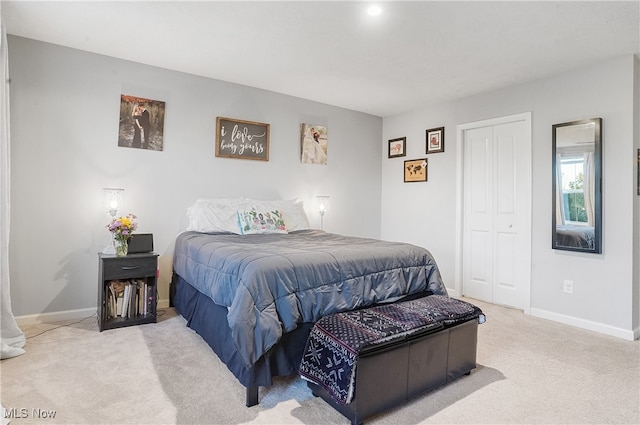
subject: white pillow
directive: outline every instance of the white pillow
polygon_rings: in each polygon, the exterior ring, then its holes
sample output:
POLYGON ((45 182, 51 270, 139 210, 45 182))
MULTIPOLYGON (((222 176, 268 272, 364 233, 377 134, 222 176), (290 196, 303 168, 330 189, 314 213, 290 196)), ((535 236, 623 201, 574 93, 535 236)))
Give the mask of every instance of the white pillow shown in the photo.
POLYGON ((238 227, 237 210, 251 207, 247 200, 240 198, 232 199, 198 199, 192 206, 187 209, 187 215, 189 222, 187 230, 202 232, 229 232, 237 234, 241 234, 238 227))
POLYGON ((253 208, 250 210, 238 210, 237 214, 238 220, 238 224, 241 233, 245 235, 250 234, 272 234, 270 233, 284 234, 288 233, 283 219, 282 214, 279 210, 262 210, 253 208))
POLYGON ((225 199, 198 199, 187 211, 188 223, 187 230, 202 232, 229 232, 241 235, 238 224, 238 210, 247 210, 254 208, 260 210, 279 210, 282 214, 288 231, 309 229, 310 225, 302 202, 294 200, 282 200, 266 201, 243 198, 229 198, 225 199))

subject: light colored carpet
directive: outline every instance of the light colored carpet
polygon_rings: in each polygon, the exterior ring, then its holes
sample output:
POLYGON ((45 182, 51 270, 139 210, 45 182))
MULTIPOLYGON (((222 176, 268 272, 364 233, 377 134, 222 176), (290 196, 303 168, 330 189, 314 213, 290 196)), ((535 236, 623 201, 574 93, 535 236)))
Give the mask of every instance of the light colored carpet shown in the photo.
MULTIPOLYGON (((24 329, 27 335, 26 354, 0 363, 2 413, 12 425, 35 424, 349 424, 348 420, 318 398, 314 398, 304 382, 294 377, 279 380, 275 386, 260 389, 260 404, 251 408, 244 407, 244 390, 201 338, 187 327, 183 318, 168 308, 158 323, 98 332, 95 317, 61 327, 39 325, 24 329), (55 417, 43 418, 43 412, 55 413, 55 417)), ((477 368, 471 374, 416 399, 398 409, 370 418, 368 424, 640 424, 640 341, 626 341, 525 315, 518 311, 469 299, 487 314, 487 322, 479 326, 477 368)))

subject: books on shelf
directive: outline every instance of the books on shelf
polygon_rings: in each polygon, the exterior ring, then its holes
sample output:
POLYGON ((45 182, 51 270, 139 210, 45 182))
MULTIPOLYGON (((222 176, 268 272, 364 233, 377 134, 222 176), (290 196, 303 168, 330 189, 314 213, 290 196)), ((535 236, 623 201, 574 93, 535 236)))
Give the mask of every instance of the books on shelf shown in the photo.
POLYGON ((110 319, 119 317, 126 318, 130 318, 141 315, 146 315, 154 311, 152 309, 154 299, 153 292, 155 289, 154 285, 149 284, 145 279, 131 279, 127 280, 112 280, 107 282, 105 289, 106 301, 106 317, 110 319))

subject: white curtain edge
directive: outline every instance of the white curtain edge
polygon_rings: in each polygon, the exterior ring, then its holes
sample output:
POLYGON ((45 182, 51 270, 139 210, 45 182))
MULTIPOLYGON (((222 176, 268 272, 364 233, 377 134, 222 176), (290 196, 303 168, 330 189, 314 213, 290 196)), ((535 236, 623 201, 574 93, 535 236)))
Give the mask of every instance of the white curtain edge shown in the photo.
POLYGON ((24 334, 15 321, 11 305, 10 291, 9 258, 10 200, 10 118, 8 50, 6 30, 0 17, 0 56, 2 79, 0 94, 0 100, 2 104, 2 110, 0 118, 0 244, 0 284, 1 288, 0 297, 0 358, 4 359, 18 356, 25 353, 24 347, 26 339, 24 334))

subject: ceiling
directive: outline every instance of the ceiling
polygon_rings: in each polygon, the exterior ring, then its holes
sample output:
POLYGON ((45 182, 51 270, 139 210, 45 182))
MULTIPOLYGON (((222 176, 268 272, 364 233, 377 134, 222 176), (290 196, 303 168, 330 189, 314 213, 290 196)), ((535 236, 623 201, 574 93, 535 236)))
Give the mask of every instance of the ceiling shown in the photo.
POLYGON ((255 87, 385 117, 440 102, 451 100, 534 80, 585 66, 624 54, 640 54, 640 1, 483 2, 437 1, 379 2, 383 13, 374 18, 365 11, 373 2, 317 1, 246 2, 126 1, 1 1, 0 9, 7 33, 164 68, 255 87))

